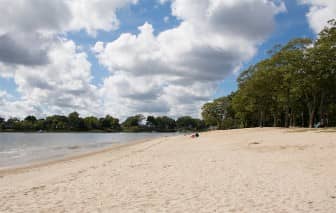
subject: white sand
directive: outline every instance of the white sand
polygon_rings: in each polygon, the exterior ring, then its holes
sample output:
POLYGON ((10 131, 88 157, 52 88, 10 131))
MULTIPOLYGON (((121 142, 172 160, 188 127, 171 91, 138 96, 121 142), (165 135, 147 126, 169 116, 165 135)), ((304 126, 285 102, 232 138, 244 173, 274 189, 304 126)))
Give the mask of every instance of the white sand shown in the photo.
POLYGON ((0 171, 0 212, 165 212, 311 212, 336 213, 336 132, 305 131, 265 128, 209 132, 201 134, 201 138, 195 139, 185 136, 158 139, 79 158, 22 170, 0 171))

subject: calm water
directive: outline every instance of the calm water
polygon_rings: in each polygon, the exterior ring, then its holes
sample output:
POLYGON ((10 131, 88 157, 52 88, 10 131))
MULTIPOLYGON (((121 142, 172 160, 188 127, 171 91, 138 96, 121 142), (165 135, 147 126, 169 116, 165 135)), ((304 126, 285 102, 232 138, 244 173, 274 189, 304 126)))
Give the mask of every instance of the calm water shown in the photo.
POLYGON ((0 168, 23 165, 36 161, 56 159, 76 154, 97 150, 115 144, 122 144, 137 140, 168 136, 175 134, 176 133, 0 133, 0 168))

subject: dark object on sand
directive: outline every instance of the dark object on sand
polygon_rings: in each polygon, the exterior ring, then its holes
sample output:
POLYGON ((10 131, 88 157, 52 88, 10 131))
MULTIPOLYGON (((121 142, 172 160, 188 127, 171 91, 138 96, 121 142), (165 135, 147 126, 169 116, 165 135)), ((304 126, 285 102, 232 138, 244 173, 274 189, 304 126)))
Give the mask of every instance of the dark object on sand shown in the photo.
POLYGON ((196 134, 192 134, 191 137, 194 138, 198 138, 200 136, 199 133, 194 133, 196 134))
POLYGON ((249 146, 251 144, 252 145, 257 145, 261 143, 258 142, 253 142, 249 143, 249 146))

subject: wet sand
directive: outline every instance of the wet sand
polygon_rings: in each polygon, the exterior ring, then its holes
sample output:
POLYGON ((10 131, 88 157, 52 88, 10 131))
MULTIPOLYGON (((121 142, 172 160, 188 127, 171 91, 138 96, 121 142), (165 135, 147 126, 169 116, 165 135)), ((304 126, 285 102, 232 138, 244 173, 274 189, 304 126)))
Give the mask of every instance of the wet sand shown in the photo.
POLYGON ((221 131, 202 133, 200 138, 194 139, 184 135, 139 142, 131 145, 111 148, 103 151, 54 162, 43 163, 33 166, 0 171, 0 212, 325 212, 336 213, 336 131, 332 129, 323 131, 319 130, 263 128, 252 129, 221 131))

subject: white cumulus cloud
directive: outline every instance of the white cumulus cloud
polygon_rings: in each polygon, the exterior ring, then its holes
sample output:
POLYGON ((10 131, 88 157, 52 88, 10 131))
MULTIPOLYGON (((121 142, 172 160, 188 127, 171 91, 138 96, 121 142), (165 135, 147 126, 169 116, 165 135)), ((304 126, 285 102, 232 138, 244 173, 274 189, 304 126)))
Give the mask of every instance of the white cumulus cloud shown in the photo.
POLYGON ((336 1, 334 0, 299 0, 300 3, 306 4, 310 6, 309 12, 306 15, 311 28, 313 29, 315 33, 319 33, 327 24, 328 21, 336 18, 336 1))
POLYGON ((43 115, 57 113, 67 113, 74 110, 80 111, 84 114, 97 114, 102 111, 100 101, 99 92, 92 82, 91 65, 85 52, 79 50, 79 46, 66 38, 68 32, 84 30, 92 37, 100 30, 109 31, 119 28, 119 21, 116 14, 117 10, 130 4, 136 4, 137 0, 63 0, 0 0, 0 77, 13 79, 17 87, 16 89, 20 97, 10 98, 1 91, 0 116, 23 116, 29 114, 43 115))
POLYGON ((11 101, 6 99, 1 106, 3 114, 6 108, 9 112, 4 114, 9 114, 13 116, 20 116, 25 113, 41 115, 57 113, 64 114, 77 110, 85 114, 97 114, 96 109, 100 106, 97 88, 91 84, 91 65, 87 59, 86 53, 77 51, 77 48, 74 42, 70 40, 60 40, 52 44, 48 53, 49 63, 41 66, 28 66, 20 65, 15 67, 12 76, 17 86, 17 90, 21 96, 19 100, 11 101), (13 110, 22 106, 26 106, 26 110, 13 110), (13 106, 8 109, 8 102, 13 106))
POLYGON ((94 36, 98 30, 110 31, 119 28, 119 21, 116 15, 116 11, 120 8, 124 7, 129 4, 134 4, 138 0, 89 0, 31 0, 1 0, 0 12, 1 16, 0 23, 0 62, 10 64, 39 65, 48 63, 46 56, 50 45, 58 36, 74 31, 84 30, 89 34, 94 36))
POLYGON ((94 86, 92 82, 91 64, 86 53, 81 50, 73 41, 66 39, 67 32, 84 30, 92 37, 100 30, 109 31, 119 28, 119 22, 116 12, 119 8, 136 3, 136 0, 62 0, 58 1, 30 0, 2 0, 0 11, 3 15, 0 21, 0 76, 14 79, 20 98, 9 97, 7 93, 0 92, 0 108, 3 115, 23 116, 29 114, 43 115, 50 114, 66 114, 75 110, 85 115, 92 114, 96 115, 111 114, 122 118, 135 113, 177 116, 186 115, 199 116, 202 104, 211 99, 219 82, 255 55, 257 48, 270 34, 274 27, 274 16, 286 10, 284 3, 278 0, 205 0, 201 1, 187 0, 160 0, 161 3, 171 4, 171 15, 181 22, 178 26, 157 33, 150 22, 138 27, 139 33, 123 33, 116 39, 109 42, 97 41, 92 50, 101 64, 111 73, 105 78, 100 86, 94 86))
POLYGON ((163 31, 155 36, 153 27, 149 22, 139 27, 139 34, 125 33, 115 40, 107 43, 97 42, 93 49, 102 65, 106 67, 113 75, 105 82, 103 88, 109 91, 114 91, 110 98, 105 98, 104 104, 113 106, 119 112, 155 112, 159 103, 166 113, 175 116, 185 114, 199 116, 199 110, 202 104, 211 98, 218 82, 224 79, 226 75, 238 69, 244 61, 249 60, 256 52, 257 45, 261 43, 272 31, 274 27, 274 15, 286 10, 284 3, 279 1, 249 0, 232 1, 216 0, 197 1, 189 0, 171 0, 172 15, 181 21, 177 27, 163 31), (120 80, 120 76, 128 80, 121 85, 116 82, 120 80), (141 100, 147 104, 146 109, 141 104, 141 100), (132 94, 125 94, 125 90, 132 91, 132 94), (118 89, 112 90, 116 87, 121 87, 126 89, 118 89), (139 88, 151 88, 144 91, 139 88), (120 106, 114 103, 126 103, 120 106), (146 103, 147 97, 150 102, 146 103), (138 101, 138 97, 142 98, 138 101))

